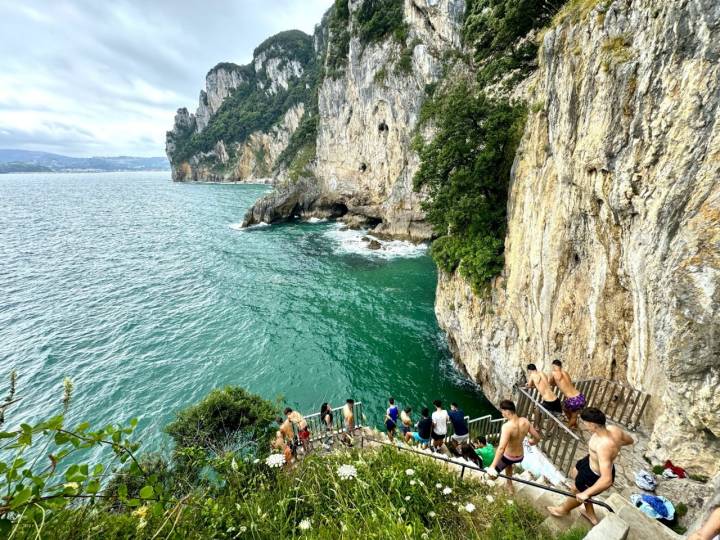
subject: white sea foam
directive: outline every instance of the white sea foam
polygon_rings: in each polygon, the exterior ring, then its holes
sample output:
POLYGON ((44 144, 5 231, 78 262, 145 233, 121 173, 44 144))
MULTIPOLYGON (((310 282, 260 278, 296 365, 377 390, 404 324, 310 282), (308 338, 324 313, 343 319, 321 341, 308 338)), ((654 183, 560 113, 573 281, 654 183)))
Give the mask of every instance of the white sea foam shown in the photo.
POLYGON ((325 222, 329 221, 327 219, 327 218, 310 217, 307 221, 309 223, 313 223, 311 224, 325 222))
POLYGON ((348 253, 371 257, 384 258, 386 259, 404 257, 417 257, 423 255, 427 252, 428 246, 424 243, 416 244, 408 241, 394 240, 383 240, 376 237, 364 230, 344 229, 343 223, 338 223, 336 227, 326 232, 325 235, 336 243, 335 253, 348 253), (376 240, 381 244, 381 248, 376 250, 369 249, 367 241, 362 238, 367 238, 372 240, 376 240))
POLYGON ((261 222, 247 227, 243 227, 241 223, 236 223, 228 225, 230 229, 241 231, 241 230, 261 228, 270 226, 271 225, 265 222, 261 222))

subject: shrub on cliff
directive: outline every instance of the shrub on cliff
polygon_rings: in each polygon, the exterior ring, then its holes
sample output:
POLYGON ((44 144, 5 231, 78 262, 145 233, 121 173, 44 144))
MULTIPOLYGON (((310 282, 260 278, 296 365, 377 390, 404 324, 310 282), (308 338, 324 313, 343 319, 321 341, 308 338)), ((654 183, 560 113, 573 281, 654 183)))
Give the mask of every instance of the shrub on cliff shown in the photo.
POLYGON ((355 21, 355 31, 362 44, 376 43, 390 36, 394 38, 399 42, 404 44, 408 33, 408 29, 403 17, 404 9, 404 0, 364 0, 356 14, 355 21))
POLYGON ((207 465, 210 457, 221 456, 229 452, 245 455, 256 455, 260 449, 266 449, 273 432, 272 424, 277 414, 275 407, 268 401, 239 387, 229 386, 225 388, 213 390, 208 396, 198 403, 178 412, 175 420, 168 425, 165 430, 175 442, 174 456, 176 464, 191 471, 207 465))
POLYGON ((439 267, 448 272, 459 271, 478 291, 502 269, 506 226, 507 192, 512 164, 524 125, 526 111, 524 106, 502 99, 490 98, 479 90, 475 84, 463 81, 442 92, 437 93, 425 103, 421 115, 421 124, 429 122, 435 127, 435 136, 428 143, 418 136, 414 144, 422 162, 414 180, 416 189, 426 189, 429 197, 422 207, 439 238, 434 242, 431 252, 439 267))

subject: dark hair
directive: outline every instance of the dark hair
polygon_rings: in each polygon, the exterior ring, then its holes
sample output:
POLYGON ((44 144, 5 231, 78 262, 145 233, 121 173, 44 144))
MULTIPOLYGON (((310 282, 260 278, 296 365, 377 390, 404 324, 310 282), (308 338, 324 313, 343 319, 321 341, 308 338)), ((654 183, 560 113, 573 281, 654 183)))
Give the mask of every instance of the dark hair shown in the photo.
POLYGON ((389 401, 389 404, 393 405, 395 401, 393 397, 390 397, 388 401, 389 401))
POLYGON ((426 417, 429 416, 429 410, 427 407, 423 407, 421 411, 421 415, 426 417))
POLYGON ((442 403, 441 400, 434 400, 433 403, 434 406, 437 407, 442 407, 442 403))
POLYGON ((589 407, 591 408, 586 408, 581 412, 580 416, 582 420, 596 424, 600 426, 606 426, 606 417, 604 413, 599 409, 594 407, 589 407))
POLYGON ((455 402, 451 402, 451 407, 459 408, 458 404, 455 402))
POLYGON ((293 409, 289 407, 286 407, 284 410, 284 414, 286 415, 294 411, 293 410, 293 409))
POLYGON ((326 402, 321 405, 320 411, 321 419, 328 410, 328 403, 326 402))
POLYGON ((284 421, 282 417, 281 416, 277 416, 276 419, 276 423, 281 424, 283 424, 284 421))
POLYGON ((476 443, 483 444, 487 445, 487 440, 485 436, 480 436, 476 438, 476 443))
POLYGON ((537 369, 534 363, 529 363, 527 366, 527 370, 530 371, 536 371, 537 369))
POLYGON ((552 364, 558 366, 558 367, 562 367, 562 362, 558 359, 554 359, 556 360, 553 360, 552 364))
POLYGON ((499 407, 501 411, 505 411, 516 412, 516 407, 512 400, 504 400, 500 402, 499 407))
POLYGON ((410 407, 408 407, 404 409, 404 412, 408 414, 410 414, 412 410, 410 407))
POLYGON ((354 405, 354 400, 352 399, 348 399, 346 400, 347 404, 354 405))
POLYGON ((461 443, 459 454, 464 458, 470 461, 478 466, 482 467, 482 464, 478 456, 475 452, 472 446, 467 443, 461 443))

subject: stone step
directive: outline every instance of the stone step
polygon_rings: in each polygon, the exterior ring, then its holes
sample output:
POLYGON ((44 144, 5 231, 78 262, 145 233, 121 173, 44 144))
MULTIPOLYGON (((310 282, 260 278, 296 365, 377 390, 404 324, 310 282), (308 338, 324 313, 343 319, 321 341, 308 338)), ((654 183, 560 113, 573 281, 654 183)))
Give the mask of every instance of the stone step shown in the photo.
POLYGON ((608 504, 614 509, 617 516, 625 522, 629 528, 627 540, 644 540, 648 538, 653 538, 653 540, 678 540, 684 538, 657 521, 651 518, 638 509, 628 500, 618 494, 612 494, 607 500, 608 504))
POLYGON ((625 540, 628 538, 629 528, 628 524, 621 518, 617 515, 613 514, 609 514, 601 520, 599 524, 593 527, 584 538, 584 540, 625 540))

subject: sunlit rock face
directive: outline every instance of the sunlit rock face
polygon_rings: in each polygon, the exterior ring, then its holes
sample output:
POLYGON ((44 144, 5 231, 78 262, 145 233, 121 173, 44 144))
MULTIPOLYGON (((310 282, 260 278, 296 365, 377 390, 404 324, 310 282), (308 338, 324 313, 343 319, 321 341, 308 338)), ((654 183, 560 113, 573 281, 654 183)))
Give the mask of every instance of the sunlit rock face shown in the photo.
POLYGON ((509 202, 505 270, 485 294, 476 295, 460 276, 440 275, 435 311, 458 360, 494 400, 510 394, 513 384, 523 379, 523 365, 532 361, 548 371, 552 359, 560 358, 577 379, 600 376, 624 380, 653 396, 645 416, 653 459, 670 459, 693 471, 714 474, 720 465, 720 240, 720 39, 720 5, 709 0, 673 1, 601 2, 583 21, 562 23, 544 36, 539 68, 526 98, 533 107, 515 163, 509 202))

